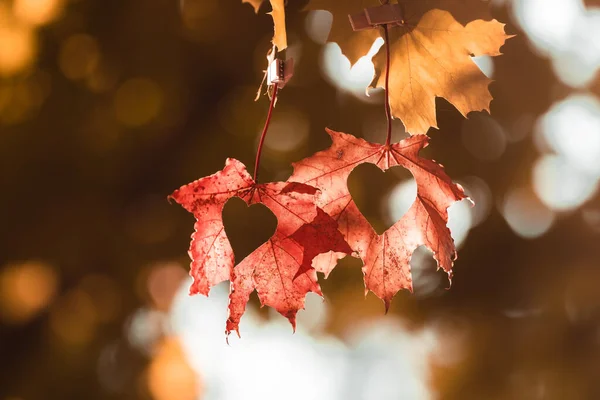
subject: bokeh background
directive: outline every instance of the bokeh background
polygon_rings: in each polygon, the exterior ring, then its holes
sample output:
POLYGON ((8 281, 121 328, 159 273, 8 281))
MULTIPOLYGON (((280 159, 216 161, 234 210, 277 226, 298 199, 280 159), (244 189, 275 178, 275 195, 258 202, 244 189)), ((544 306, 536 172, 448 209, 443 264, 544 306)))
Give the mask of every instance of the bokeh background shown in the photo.
MULTIPOLYGON (((477 206, 460 203, 452 207, 450 226, 460 248, 452 288, 427 251, 419 248, 412 260, 416 293, 398 293, 387 316, 382 303, 371 294, 365 298, 359 261, 346 258, 323 284, 325 300, 310 295, 295 335, 284 318, 258 306, 255 298, 241 325, 242 338, 225 343, 227 285, 214 288, 210 297, 188 297, 188 246, 194 218, 166 197, 183 184, 221 169, 226 157, 236 157, 251 167, 269 99, 252 102, 261 78, 273 28, 266 4, 257 16, 249 5, 237 0, 1 0, 0 5, 0 353, 0 400, 70 399, 143 399, 166 400, 207 399, 599 399, 600 391, 600 197, 597 192, 600 175, 600 2, 576 0, 494 0, 494 14, 514 37, 502 48, 504 56, 475 60, 493 80, 491 113, 472 113, 467 121, 447 102, 437 99, 439 131, 431 131, 432 143, 424 154, 442 163, 452 178, 463 184, 477 206)), ((385 123, 381 91, 365 96, 363 88, 372 68, 365 58, 352 70, 335 44, 324 45, 330 19, 327 13, 302 13, 303 1, 289 1, 287 56, 296 60, 296 76, 281 92, 266 145, 260 179, 281 181, 291 174, 290 163, 329 146, 325 126, 374 141, 384 141, 385 123)), ((349 185, 362 210, 379 229, 399 218, 414 198, 414 182, 405 170, 380 175, 365 166, 352 174, 349 185)), ((274 229, 273 217, 234 201, 225 210, 226 227, 238 259, 264 241, 274 229)), ((400 122, 394 123, 395 138, 405 135, 400 122)))

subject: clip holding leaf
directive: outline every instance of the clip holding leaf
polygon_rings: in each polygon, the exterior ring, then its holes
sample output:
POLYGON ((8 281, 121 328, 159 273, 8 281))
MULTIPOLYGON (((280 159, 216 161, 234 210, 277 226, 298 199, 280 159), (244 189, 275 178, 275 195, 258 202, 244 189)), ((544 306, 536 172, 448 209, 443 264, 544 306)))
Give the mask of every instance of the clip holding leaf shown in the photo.
POLYGON ((279 89, 283 88, 292 77, 294 72, 294 63, 292 58, 284 61, 276 58, 277 54, 277 47, 274 46, 267 54, 267 63, 268 61, 267 69, 262 72, 264 72, 263 79, 258 89, 255 99, 255 101, 258 101, 261 95, 263 87, 266 80, 267 89, 266 93, 271 100, 274 86, 276 84, 279 89))
POLYGON ((292 58, 286 60, 276 59, 272 60, 268 67, 267 74, 267 82, 269 86, 277 84, 279 89, 283 88, 292 77, 294 72, 294 62, 292 58))
POLYGON ((379 6, 366 8, 360 13, 348 15, 353 31, 359 31, 376 28, 382 25, 393 25, 400 26, 404 25, 404 11, 402 5, 398 4, 384 4, 379 6))

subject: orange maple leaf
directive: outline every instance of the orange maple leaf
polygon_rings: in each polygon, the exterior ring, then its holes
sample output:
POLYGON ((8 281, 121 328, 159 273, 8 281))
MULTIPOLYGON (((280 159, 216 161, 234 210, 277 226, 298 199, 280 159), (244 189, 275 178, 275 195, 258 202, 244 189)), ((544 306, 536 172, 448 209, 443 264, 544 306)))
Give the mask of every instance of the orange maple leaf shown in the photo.
MULTIPOLYGON (((435 97, 444 97, 465 116, 472 111, 488 110, 492 98, 487 86, 492 82, 478 68, 470 57, 483 55, 496 56, 501 54, 499 49, 510 36, 505 34, 504 25, 495 20, 486 21, 479 19, 462 26, 447 9, 460 16, 461 22, 474 14, 487 15, 483 8, 487 3, 480 0, 427 0, 423 1, 399 0, 404 16, 401 27, 390 27, 391 66, 389 92, 392 115, 402 120, 407 131, 412 134, 426 134, 430 127, 437 127, 435 107, 435 97)), ((375 39, 383 36, 381 30, 375 29, 353 32, 347 16, 361 11, 366 7, 381 5, 378 0, 352 0, 343 2, 330 0, 311 0, 308 9, 323 9, 331 11, 335 19, 328 39, 339 44, 343 52, 353 64, 361 57, 367 54, 375 39)), ((380 51, 373 59, 375 66, 381 73, 374 81, 373 87, 384 87, 386 65, 384 52, 380 51)))
POLYGON ((287 48, 287 38, 285 18, 285 11, 284 0, 270 0, 270 2, 273 10, 269 13, 272 17, 274 22, 274 31, 273 44, 281 51, 287 48))
MULTIPOLYGON (((280 52, 286 48, 287 48, 287 38, 285 18, 285 0, 269 0, 272 8, 272 11, 268 13, 272 16, 274 24, 274 30, 273 43, 280 52)), ((264 0, 242 0, 242 3, 248 3, 252 5, 257 14, 264 0)))

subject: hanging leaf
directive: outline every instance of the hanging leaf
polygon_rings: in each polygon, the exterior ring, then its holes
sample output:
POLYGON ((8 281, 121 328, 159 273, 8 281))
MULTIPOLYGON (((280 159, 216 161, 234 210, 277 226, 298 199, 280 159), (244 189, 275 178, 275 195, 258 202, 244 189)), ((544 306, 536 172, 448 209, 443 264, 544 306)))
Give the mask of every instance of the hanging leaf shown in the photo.
MULTIPOLYGON (((402 120, 407 131, 412 134, 426 134, 430 127, 437 127, 435 97, 443 97, 451 103, 465 116, 472 111, 488 110, 492 98, 487 87, 492 81, 481 72, 470 57, 483 55, 496 56, 501 54, 499 50, 510 36, 505 34, 504 25, 495 20, 487 21, 478 19, 464 26, 455 19, 449 10, 465 19, 486 16, 488 3, 480 0, 427 0, 423 1, 401 0, 400 4, 404 18, 400 26, 390 26, 391 66, 389 93, 393 116, 402 120)), ((367 54, 375 39, 383 36, 380 28, 353 32, 347 15, 359 13, 366 7, 381 5, 378 0, 352 0, 343 2, 332 0, 311 0, 308 9, 324 9, 332 12, 334 19, 329 40, 339 44, 343 52, 353 64, 361 57, 367 54)), ((380 73, 374 81, 373 87, 384 87, 386 69, 385 54, 380 50, 373 60, 376 68, 380 73)))
POLYGON ((309 291, 321 294, 315 270, 311 268, 311 261, 317 254, 331 250, 349 253, 350 249, 337 229, 337 223, 314 204, 316 189, 304 184, 285 182, 256 184, 241 162, 234 159, 228 159, 223 170, 184 186, 170 196, 195 216, 196 222, 189 253, 192 260, 190 274, 194 279, 189 293, 208 295, 210 288, 219 283, 227 280, 231 280, 229 311, 226 332, 237 331, 240 319, 243 314, 251 293, 256 289, 261 304, 271 306, 288 318, 295 328, 295 313, 304 307, 304 298, 309 291), (239 197, 249 205, 260 203, 269 208, 278 220, 276 231, 270 239, 245 258, 235 267, 234 253, 225 232, 222 216, 223 207, 231 197, 239 197))
MULTIPOLYGON (((453 183, 439 164, 419 156, 418 152, 428 144, 428 137, 421 135, 413 136, 390 146, 371 143, 347 134, 327 129, 333 141, 332 147, 294 164, 294 172, 290 180, 308 184, 319 189, 318 205, 338 222, 339 229, 352 249, 363 262, 363 271, 366 289, 372 291, 384 301, 387 309, 393 296, 401 289, 413 290, 409 263, 414 250, 421 245, 427 246, 433 253, 438 264, 451 278, 453 262, 456 258, 456 250, 449 230, 446 225, 448 221, 447 207, 466 197, 460 185, 453 183), (347 180, 354 167, 364 163, 372 163, 384 171, 395 166, 402 166, 411 172, 417 184, 417 196, 413 204, 406 214, 382 235, 378 235, 357 207, 348 189, 347 180)), ((312 266, 318 271, 328 274, 342 254, 333 251, 315 258, 312 266)))
POLYGON ((284 0, 270 0, 270 2, 273 10, 269 13, 272 17, 274 22, 274 32, 273 43, 277 48, 279 52, 287 48, 287 37, 285 17, 285 11, 284 0))
MULTIPOLYGON (((278 51, 281 51, 287 48, 287 37, 285 17, 285 0, 269 0, 272 10, 272 11, 268 13, 273 18, 274 28, 273 44, 277 47, 278 51)), ((242 0, 242 3, 250 3, 253 7, 256 13, 258 13, 264 0, 242 0)))
POLYGON ((259 10, 261 5, 263 2, 263 0, 242 0, 242 3, 249 3, 254 9, 256 14, 259 10))

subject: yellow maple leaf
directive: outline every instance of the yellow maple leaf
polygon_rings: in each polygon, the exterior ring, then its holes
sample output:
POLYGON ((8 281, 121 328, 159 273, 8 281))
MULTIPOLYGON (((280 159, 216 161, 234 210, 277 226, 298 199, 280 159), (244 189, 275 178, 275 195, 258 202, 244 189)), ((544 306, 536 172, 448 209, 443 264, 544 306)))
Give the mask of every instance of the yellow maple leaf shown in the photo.
MULTIPOLYGON (((399 0, 398 4, 402 7, 404 18, 402 26, 390 27, 391 64, 389 92, 392 115, 402 120, 408 132, 412 134, 425 134, 430 127, 437 127, 435 111, 435 97, 445 97, 465 116, 471 111, 488 110, 492 98, 487 88, 491 81, 482 73, 470 58, 475 55, 500 55, 499 49, 510 36, 505 34, 504 25, 495 20, 487 21, 478 19, 463 26, 459 21, 471 21, 477 17, 489 17, 488 2, 480 0, 399 0)), ((332 12, 334 19, 328 41, 337 43, 353 64, 368 53, 375 39, 383 36, 382 29, 370 29, 354 32, 349 22, 348 15, 359 13, 366 8, 380 6, 380 0, 311 0, 307 6, 309 10, 326 10, 332 12)), ((374 81, 376 87, 384 87, 386 67, 384 50, 380 50, 373 60, 376 68, 382 73, 374 81)))
MULTIPOLYGON (((281 51, 287 48, 287 38, 285 18, 285 0, 269 0, 272 8, 272 11, 268 13, 273 18, 274 26, 274 30, 273 43, 279 51, 281 51)), ((264 0, 242 0, 242 3, 248 3, 252 5, 257 14, 264 0)))
MULTIPOLYGON (((496 56, 501 54, 499 50, 509 36, 504 33, 504 25, 495 20, 490 21, 476 20, 464 26, 457 22, 449 12, 435 9, 425 14, 414 29, 390 30, 390 42, 391 58, 389 82, 389 95, 392 115, 402 120, 407 131, 413 134, 425 134, 431 126, 437 128, 435 97, 444 97, 466 117, 470 111, 488 111, 492 97, 487 86, 493 81, 485 76, 470 57, 483 55, 496 56)), ((384 88, 386 69, 383 55, 381 51, 374 62, 383 67, 375 86, 384 88)))
POLYGON ((285 9, 284 0, 270 0, 270 2, 273 10, 269 13, 272 17, 274 22, 274 32, 273 43, 277 48, 280 51, 284 50, 287 46, 287 39, 285 17, 285 9))
POLYGON ((379 0, 347 0, 343 1, 335 0, 310 0, 306 8, 308 10, 325 10, 330 12, 333 16, 333 20, 331 30, 328 37, 328 41, 337 43, 340 47, 343 53, 350 61, 353 66, 362 56, 367 54, 375 40, 381 36, 379 30, 374 29, 357 32, 354 32, 347 16, 361 11, 367 7, 371 7, 380 5, 379 0))

